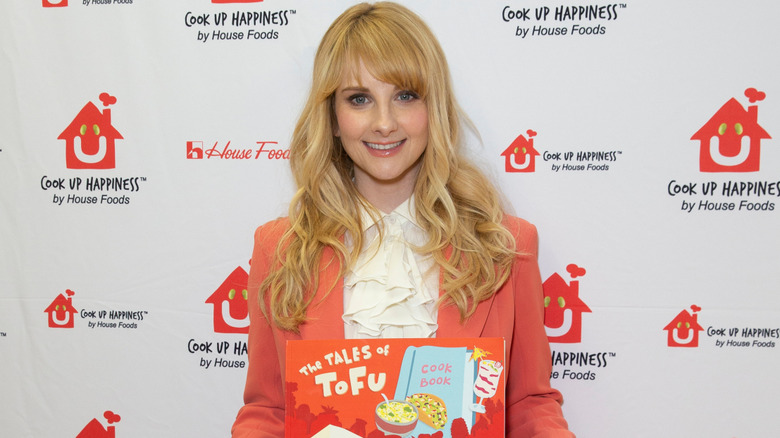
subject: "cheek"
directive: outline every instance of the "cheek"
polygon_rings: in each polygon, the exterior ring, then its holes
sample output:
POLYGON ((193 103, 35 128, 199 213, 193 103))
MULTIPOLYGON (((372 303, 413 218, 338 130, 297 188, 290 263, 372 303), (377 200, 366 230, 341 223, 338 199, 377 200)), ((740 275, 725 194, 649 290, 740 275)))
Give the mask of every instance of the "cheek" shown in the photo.
POLYGON ((423 135, 427 140, 428 132, 428 115, 427 110, 424 108, 410 114, 405 123, 406 127, 407 133, 417 135, 422 137, 423 135))
POLYGON ((336 111, 336 125, 334 128, 335 135, 341 137, 350 137, 359 136, 361 129, 361 123, 360 118, 356 116, 356 115, 346 111, 336 111))

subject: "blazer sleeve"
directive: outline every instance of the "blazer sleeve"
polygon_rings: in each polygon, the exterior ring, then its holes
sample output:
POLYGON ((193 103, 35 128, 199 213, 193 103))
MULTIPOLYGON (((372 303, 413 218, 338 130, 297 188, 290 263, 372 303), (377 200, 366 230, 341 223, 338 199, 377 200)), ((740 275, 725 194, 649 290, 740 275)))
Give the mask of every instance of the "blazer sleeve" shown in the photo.
POLYGON ((509 227, 516 239, 518 252, 509 281, 505 287, 511 287, 514 298, 514 322, 509 350, 510 377, 507 383, 507 437, 516 438, 570 438, 575 436, 569 430, 561 410, 562 398, 561 394, 550 386, 551 362, 550 348, 544 328, 544 309, 542 283, 538 263, 538 236, 536 228, 532 224, 513 217, 509 227))
POLYGON ((268 274, 279 239, 284 230, 284 221, 278 220, 261 226, 256 230, 253 254, 250 264, 250 273, 248 283, 249 300, 248 304, 250 321, 248 340, 248 357, 247 378, 244 393, 244 405, 239 411, 232 427, 232 438, 276 438, 284 436, 284 392, 280 357, 284 357, 284 341, 279 335, 279 331, 274 329, 259 308, 259 299, 263 299, 260 293, 260 285, 268 274))

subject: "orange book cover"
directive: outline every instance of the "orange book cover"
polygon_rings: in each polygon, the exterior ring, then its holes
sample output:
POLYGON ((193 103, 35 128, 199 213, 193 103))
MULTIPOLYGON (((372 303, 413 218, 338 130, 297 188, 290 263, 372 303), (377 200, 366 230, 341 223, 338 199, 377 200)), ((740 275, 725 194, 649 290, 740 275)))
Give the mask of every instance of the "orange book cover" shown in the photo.
POLYGON ((503 338, 429 339, 357 339, 288 341, 287 347, 285 436, 289 438, 325 438, 350 437, 374 438, 397 437, 422 438, 504 438, 505 376, 503 369, 505 347, 503 338))

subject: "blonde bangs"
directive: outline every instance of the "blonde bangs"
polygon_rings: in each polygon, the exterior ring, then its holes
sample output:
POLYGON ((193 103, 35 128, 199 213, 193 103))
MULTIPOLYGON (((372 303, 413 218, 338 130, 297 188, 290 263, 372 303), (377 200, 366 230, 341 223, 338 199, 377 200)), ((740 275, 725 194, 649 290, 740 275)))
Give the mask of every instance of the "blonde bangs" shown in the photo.
POLYGON ((377 20, 371 21, 365 20, 357 23, 345 39, 345 60, 349 62, 344 68, 349 69, 343 72, 359 84, 359 70, 361 63, 365 66, 371 75, 380 81, 394 85, 400 89, 414 92, 424 100, 428 94, 428 79, 427 62, 422 56, 422 51, 415 40, 409 38, 409 34, 395 28, 395 23, 390 23, 377 20))

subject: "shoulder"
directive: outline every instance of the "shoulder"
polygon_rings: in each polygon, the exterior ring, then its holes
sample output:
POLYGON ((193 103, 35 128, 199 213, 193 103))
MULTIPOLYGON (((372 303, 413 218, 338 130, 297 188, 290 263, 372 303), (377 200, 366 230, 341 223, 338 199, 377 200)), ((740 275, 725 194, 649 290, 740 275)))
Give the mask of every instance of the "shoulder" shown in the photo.
POLYGON ((255 239, 256 243, 259 243, 269 239, 276 241, 290 228, 289 218, 285 217, 280 217, 259 226, 255 232, 255 239))
POLYGON ((536 253, 538 248, 538 233, 535 225, 521 218, 505 214, 501 223, 508 229, 515 239, 516 245, 516 249, 521 253, 536 253))
POLYGON ((255 254, 256 256, 260 253, 264 253, 268 259, 275 251, 283 235, 290 227, 290 223, 288 217, 281 217, 268 222, 260 226, 255 230, 254 239, 255 254))

